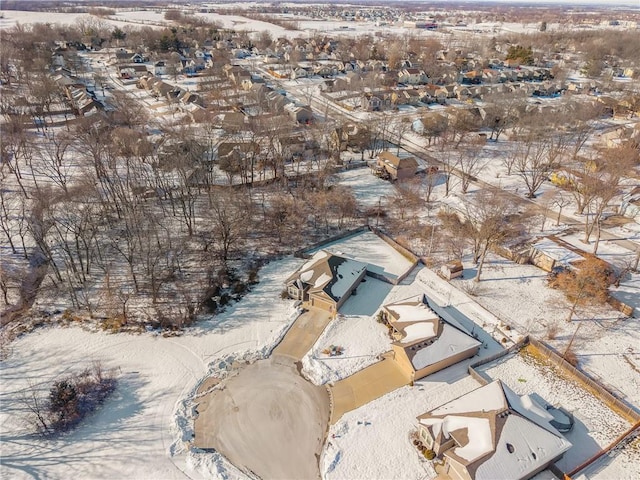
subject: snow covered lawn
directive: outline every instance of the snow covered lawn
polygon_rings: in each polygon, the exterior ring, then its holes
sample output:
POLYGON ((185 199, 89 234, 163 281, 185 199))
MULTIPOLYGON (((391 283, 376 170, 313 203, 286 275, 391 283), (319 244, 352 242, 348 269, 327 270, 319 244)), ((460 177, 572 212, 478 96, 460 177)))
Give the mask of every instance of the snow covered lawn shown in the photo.
POLYGON ((396 193, 395 187, 389 182, 374 176, 368 168, 358 168, 351 170, 341 172, 336 175, 338 184, 351 188, 360 208, 368 208, 377 207, 380 203, 384 205, 387 199, 393 197, 396 193))
MULTIPOLYGON (((564 349, 580 324, 573 346, 580 363, 580 367, 635 405, 640 405, 640 352, 640 318, 627 318, 607 305, 579 310, 574 321, 568 324, 565 320, 570 305, 562 292, 549 288, 546 283, 546 272, 532 265, 522 265, 491 255, 485 265, 477 294, 473 299, 507 324, 525 334, 530 334, 559 350, 564 349), (548 333, 556 325, 558 330, 552 339, 548 333)), ((623 287, 633 293, 634 285, 632 281, 627 281, 623 287)), ((475 270, 465 269, 465 279, 475 275, 475 270)), ((453 280, 450 285, 461 288, 463 283, 459 280, 453 280)))
POLYGON ((416 382, 414 387, 406 386, 384 396, 356 410, 346 413, 330 430, 327 446, 320 465, 324 480, 361 478, 376 479, 400 478, 404 480, 434 478, 431 467, 411 443, 409 434, 417 427, 416 417, 438 406, 473 390, 481 385, 467 374, 465 366, 456 365, 416 382))
POLYGON ((292 302, 279 299, 284 279, 302 262, 295 258, 270 263, 259 272, 260 283, 238 303, 229 307, 225 313, 203 321, 180 337, 166 338, 150 334, 134 335, 93 332, 77 328, 44 328, 18 339, 11 345, 12 355, 0 364, 2 407, 0 414, 0 434, 2 438, 1 478, 32 478, 65 479, 80 475, 84 478, 155 478, 162 479, 239 477, 236 469, 218 454, 187 452, 185 442, 191 439, 192 424, 187 400, 210 371, 219 367, 219 359, 232 354, 237 360, 264 357, 281 337, 297 315, 292 302), (44 391, 63 374, 82 370, 94 360, 101 360, 106 368, 115 368, 119 382, 115 393, 96 414, 86 420, 74 431, 53 440, 45 440, 31 436, 23 421, 26 411, 22 397, 32 383, 44 391))
POLYGON ((307 253, 313 253, 319 249, 323 249, 336 254, 345 256, 368 264, 367 268, 368 270, 385 276, 389 278, 395 278, 399 277, 409 270, 413 265, 411 261, 405 257, 374 233, 369 231, 365 231, 321 246, 314 250, 307 253))

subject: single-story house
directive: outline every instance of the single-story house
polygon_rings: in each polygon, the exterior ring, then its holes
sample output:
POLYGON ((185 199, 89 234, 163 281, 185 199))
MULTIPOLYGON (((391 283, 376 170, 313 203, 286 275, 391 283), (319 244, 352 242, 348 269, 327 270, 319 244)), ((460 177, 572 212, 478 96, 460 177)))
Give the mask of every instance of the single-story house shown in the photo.
POLYGON ((538 400, 532 395, 519 396, 500 381, 496 380, 417 417, 419 441, 437 457, 444 460, 444 474, 455 480, 492 480, 499 479, 522 480, 530 478, 561 458, 573 445, 557 430, 568 423, 572 426, 572 420, 563 411, 538 400))
POLYGON ((287 279, 285 283, 289 296, 294 299, 308 302, 310 307, 319 308, 335 314, 349 297, 354 292, 366 273, 366 264, 322 250, 320 250, 299 269, 287 279))
POLYGON ((390 329, 392 337, 397 341, 391 343, 395 361, 410 375, 413 380, 417 380, 475 355, 479 350, 481 343, 470 335, 459 325, 454 325, 442 319, 428 307, 423 296, 419 296, 383 306, 382 315, 390 329))
POLYGON ((413 177, 417 173, 418 163, 414 157, 410 157, 400 158, 388 151, 382 151, 377 158, 377 169, 386 171, 392 180, 401 180, 413 177))
POLYGON ((148 74, 147 68, 145 65, 133 64, 123 65, 118 67, 119 73, 120 78, 125 79, 139 78, 148 74))

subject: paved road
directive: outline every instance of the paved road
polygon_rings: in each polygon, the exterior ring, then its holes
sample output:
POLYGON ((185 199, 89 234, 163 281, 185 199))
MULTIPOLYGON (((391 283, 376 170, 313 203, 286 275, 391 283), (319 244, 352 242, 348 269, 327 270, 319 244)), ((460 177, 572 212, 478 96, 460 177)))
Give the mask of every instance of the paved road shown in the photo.
POLYGON ((214 448, 241 470, 253 473, 263 479, 320 479, 318 460, 324 441, 330 413, 329 396, 326 388, 313 385, 300 376, 293 365, 286 365, 266 359, 244 367, 239 374, 225 381, 224 387, 206 396, 198 406, 199 414, 195 422, 195 446, 204 449, 214 448))
POLYGON ((368 367, 344 379, 337 382, 330 388, 333 402, 333 408, 330 421, 333 425, 347 412, 360 407, 411 382, 410 376, 392 358, 387 358, 382 361, 368 367))
POLYGON ((326 327, 331 322, 331 317, 329 313, 319 309, 311 309, 303 314, 298 318, 280 343, 274 350, 272 355, 275 357, 283 357, 294 362, 301 361, 304 356, 313 346, 326 327))

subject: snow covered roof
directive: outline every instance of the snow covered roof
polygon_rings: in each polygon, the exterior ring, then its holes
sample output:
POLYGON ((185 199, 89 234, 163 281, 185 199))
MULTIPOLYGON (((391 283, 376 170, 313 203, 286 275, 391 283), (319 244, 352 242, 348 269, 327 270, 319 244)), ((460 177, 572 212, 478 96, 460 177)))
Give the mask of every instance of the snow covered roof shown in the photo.
POLYGON ((378 160, 395 169, 404 169, 417 168, 418 164, 414 157, 405 157, 401 158, 395 155, 388 151, 382 151, 378 156, 378 160))
POLYGON ((430 342, 426 342, 405 349, 415 370, 419 370, 459 354, 459 353, 480 347, 481 342, 467 335, 450 325, 443 323, 440 333, 436 339, 430 342), (410 350, 415 347, 414 351, 410 350), (409 354, 410 351, 413 355, 409 354))
POLYGON ((562 246, 549 238, 546 238, 533 245, 533 248, 543 253, 549 257, 562 264, 567 265, 577 260, 583 260, 582 256, 562 246))
POLYGON ((400 323, 407 323, 431 320, 440 318, 422 301, 421 296, 394 303, 385 305, 385 309, 392 315, 394 321, 400 323))
POLYGON ((366 269, 366 264, 338 255, 333 254, 324 250, 320 250, 286 281, 286 284, 301 282, 309 287, 309 292, 324 295, 337 303, 346 293, 351 291, 366 269))
POLYGON ((479 347, 481 342, 443 320, 425 304, 423 295, 384 306, 388 314, 388 322, 403 337, 393 344, 399 346, 410 361, 415 371, 425 368, 457 355, 462 352, 471 352, 479 347))
POLYGON ((473 391, 418 417, 418 422, 429 429, 434 439, 440 443, 452 438, 456 444, 443 454, 465 466, 471 478, 478 480, 499 478, 520 479, 530 478, 531 474, 545 467, 573 446, 548 423, 554 418, 530 396, 519 396, 498 380, 473 391))

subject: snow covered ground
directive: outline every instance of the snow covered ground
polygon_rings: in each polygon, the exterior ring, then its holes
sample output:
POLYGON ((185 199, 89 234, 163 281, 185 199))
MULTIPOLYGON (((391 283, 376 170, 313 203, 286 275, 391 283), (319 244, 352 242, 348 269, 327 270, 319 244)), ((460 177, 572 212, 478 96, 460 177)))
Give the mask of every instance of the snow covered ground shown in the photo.
POLYGON ((400 478, 404 480, 434 478, 431 468, 411 443, 409 435, 417 426, 416 417, 442 404, 478 388, 479 384, 467 374, 466 369, 456 365, 419 381, 412 387, 403 387, 343 416, 330 430, 328 442, 320 464, 323 478, 327 480, 357 478, 385 479, 400 478))
POLYGON ((369 208, 376 207, 380 204, 384 205, 387 199, 393 197, 396 193, 395 187, 389 182, 374 176, 368 168, 359 168, 342 172, 336 174, 338 184, 351 188, 360 208, 364 209, 369 208))
POLYGON ((324 249, 336 254, 341 254, 354 259, 368 264, 367 270, 384 275, 390 278, 395 278, 399 277, 408 271, 412 266, 412 262, 397 251, 375 234, 369 231, 365 231, 321 246, 314 250, 307 252, 313 254, 315 250, 324 249))
MULTIPOLYGON (((546 283, 546 272, 532 265, 520 265, 492 255, 484 266, 482 280, 474 300, 493 313, 507 324, 523 333, 528 333, 562 351, 566 346, 579 326, 573 346, 581 367, 624 398, 636 405, 640 405, 640 347, 640 318, 625 318, 621 313, 606 305, 579 310, 574 321, 570 323, 565 321, 570 304, 560 291, 549 288, 546 283), (550 339, 548 331, 557 326, 557 333, 550 339), (523 309, 523 300, 527 306, 523 309)), ((474 269, 465 269, 465 277, 474 275, 474 269)), ((453 280, 452 285, 461 286, 460 280, 453 280)))
POLYGON ((251 359, 265 356, 278 341, 297 315, 292 302, 278 299, 283 280, 302 263, 295 258, 270 263, 260 271, 260 283, 238 303, 232 306, 224 313, 203 321, 179 337, 167 338, 149 333, 135 336, 128 334, 109 334, 79 328, 44 328, 15 340, 11 346, 11 356, 0 364, 2 407, 0 414, 0 434, 2 438, 1 478, 34 478, 63 479, 80 474, 85 478, 241 478, 232 465, 217 454, 189 452, 185 442, 191 439, 190 401, 196 388, 209 372, 220 368, 220 358, 251 359), (116 392, 98 412, 73 431, 54 440, 45 440, 32 436, 24 423, 26 408, 22 399, 30 384, 44 390, 63 374, 82 370, 96 360, 102 361, 105 367, 116 369, 119 382, 116 392))
POLYGON ((106 22, 113 27, 118 27, 122 28, 131 24, 121 21, 104 19, 83 13, 67 13, 30 11, 8 10, 2 10, 3 18, 0 18, 0 30, 10 28, 18 25, 26 25, 38 23, 54 23, 63 25, 76 23, 80 19, 90 18, 92 22, 98 20, 106 22))

